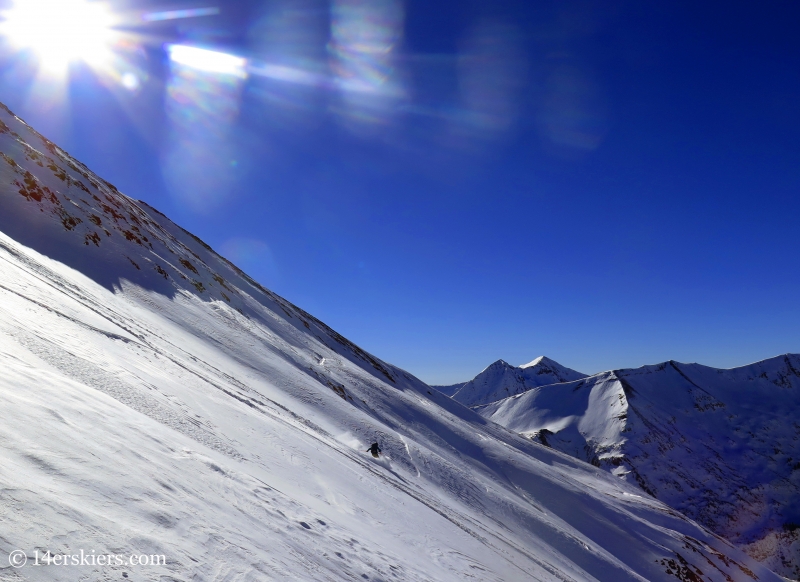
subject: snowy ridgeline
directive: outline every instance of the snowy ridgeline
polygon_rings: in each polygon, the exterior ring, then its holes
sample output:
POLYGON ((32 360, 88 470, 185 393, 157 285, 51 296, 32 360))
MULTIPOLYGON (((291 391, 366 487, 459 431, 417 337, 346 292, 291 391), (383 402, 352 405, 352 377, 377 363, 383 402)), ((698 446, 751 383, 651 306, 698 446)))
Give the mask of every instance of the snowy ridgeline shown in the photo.
MULTIPOLYGON (((782 575, 795 579, 800 577, 800 363, 800 356, 790 354, 728 371, 674 361, 638 369, 611 371, 566 382, 560 380, 521 391, 518 378, 530 372, 530 367, 517 368, 496 362, 468 384, 483 387, 471 397, 477 402, 508 390, 516 395, 472 408, 480 415, 529 438, 613 473, 728 539, 782 575)), ((548 369, 562 368, 553 362, 548 369)))
POLYGON ((765 567, 700 526, 608 472, 512 433, 362 350, 308 314, 262 288, 191 235, 145 205, 128 198, 3 109, 0 113, 0 394, 4 412, 0 430, 0 578, 6 580, 392 580, 404 581, 523 580, 683 581, 781 580, 765 567), (166 562, 153 565, 36 566, 30 563, 40 554, 71 556, 81 553, 165 555, 166 562), (19 549, 30 562, 18 571, 6 566, 6 556, 19 549), (385 454, 378 460, 363 451, 376 439, 385 454))
POLYGON ((438 390, 468 407, 473 407, 490 403, 526 392, 536 387, 586 378, 586 375, 565 367, 546 357, 542 356, 524 365, 517 367, 511 365, 502 360, 498 360, 483 370, 480 374, 470 381, 450 386, 435 386, 438 390))

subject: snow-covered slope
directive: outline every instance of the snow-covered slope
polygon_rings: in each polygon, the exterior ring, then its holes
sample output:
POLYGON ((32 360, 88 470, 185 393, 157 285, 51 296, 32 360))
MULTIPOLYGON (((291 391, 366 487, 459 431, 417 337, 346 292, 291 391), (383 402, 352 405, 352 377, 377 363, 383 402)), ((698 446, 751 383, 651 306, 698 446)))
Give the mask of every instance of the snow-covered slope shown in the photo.
POLYGON ((0 447, 0 578, 4 580, 431 580, 599 580, 603 581, 702 580, 780 580, 776 575, 688 519, 601 470, 523 438, 489 422, 406 373, 366 353, 305 312, 264 289, 159 213, 121 194, 3 109, 0 115, 0 447), (113 554, 123 560, 132 554, 164 555, 165 565, 33 565, 46 551, 58 556, 113 554), (4 558, 16 549, 27 555, 28 565, 15 571, 4 558), (377 439, 386 456, 376 460, 363 451, 377 439))
POLYGON ((733 542, 784 576, 800 579, 800 387, 800 356, 789 354, 729 371, 671 361, 660 365, 602 373, 579 381, 547 386, 476 409, 484 417, 531 438, 612 472, 733 542))
POLYGON ((502 360, 498 360, 486 368, 472 380, 460 386, 445 387, 444 393, 466 406, 471 407, 485 404, 522 393, 540 386, 580 379, 587 376, 565 367, 548 358, 541 356, 524 365, 517 367, 511 365, 502 360))
POLYGON ((432 385, 430 386, 438 391, 447 396, 452 396, 466 384, 466 382, 461 382, 456 384, 450 385, 432 385))

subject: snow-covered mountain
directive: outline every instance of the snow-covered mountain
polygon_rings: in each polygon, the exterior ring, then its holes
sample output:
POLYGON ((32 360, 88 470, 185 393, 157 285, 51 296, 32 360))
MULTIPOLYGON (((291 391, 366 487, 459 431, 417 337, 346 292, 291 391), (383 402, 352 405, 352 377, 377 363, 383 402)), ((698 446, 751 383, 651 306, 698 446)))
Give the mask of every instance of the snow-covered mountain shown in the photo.
POLYGON ((672 361, 654 366, 607 372, 578 381, 546 386, 475 409, 486 418, 551 447, 608 470, 738 545, 778 573, 795 579, 800 578, 800 432, 800 356, 789 354, 728 371, 672 361))
POLYGON ((437 387, 443 393, 468 407, 481 405, 519 394, 540 386, 580 379, 586 377, 586 375, 565 367, 546 357, 541 356, 526 364, 516 367, 511 365, 502 360, 498 360, 486 368, 471 381, 458 385, 437 387))
POLYGON ((203 243, 143 203, 131 200, 4 109, 0 111, 0 330, 0 580, 202 580, 605 581, 780 581, 774 573, 689 519, 602 470, 513 434, 356 346, 307 313, 258 285, 203 243), (118 561, 80 565, 64 560, 82 553, 128 559, 131 554, 165 556, 165 563, 141 567, 118 561), (363 451, 377 439, 385 455, 377 460, 363 451), (13 569, 2 554, 28 559, 25 567, 13 569), (60 556, 59 565, 34 564, 43 555, 60 556))

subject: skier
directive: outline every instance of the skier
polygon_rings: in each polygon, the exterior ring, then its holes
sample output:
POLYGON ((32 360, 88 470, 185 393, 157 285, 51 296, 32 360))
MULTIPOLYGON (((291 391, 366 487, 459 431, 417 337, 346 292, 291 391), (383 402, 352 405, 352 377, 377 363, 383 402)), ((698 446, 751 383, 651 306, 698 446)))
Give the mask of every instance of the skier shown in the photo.
POLYGON ((374 458, 379 458, 379 454, 382 452, 377 442, 375 442, 364 452, 371 452, 374 458))

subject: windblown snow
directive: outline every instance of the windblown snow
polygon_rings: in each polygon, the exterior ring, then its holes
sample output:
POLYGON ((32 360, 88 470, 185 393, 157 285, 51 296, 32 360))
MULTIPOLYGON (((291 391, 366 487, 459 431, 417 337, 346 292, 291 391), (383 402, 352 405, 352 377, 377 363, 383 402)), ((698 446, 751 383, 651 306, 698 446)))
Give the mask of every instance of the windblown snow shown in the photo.
POLYGON ((0 116, 0 432, 0 580, 340 580, 407 581, 520 580, 683 581, 780 580, 778 576, 724 540, 608 472, 514 434, 362 350, 308 314, 262 287, 155 210, 122 194, 3 108, 0 116), (80 553, 166 555, 166 563, 151 566, 109 565, 34 565, 37 554, 74 555, 80 553), (12 569, 4 556, 23 551, 28 565, 12 569), (377 461, 363 451, 376 439, 386 455, 377 461))

